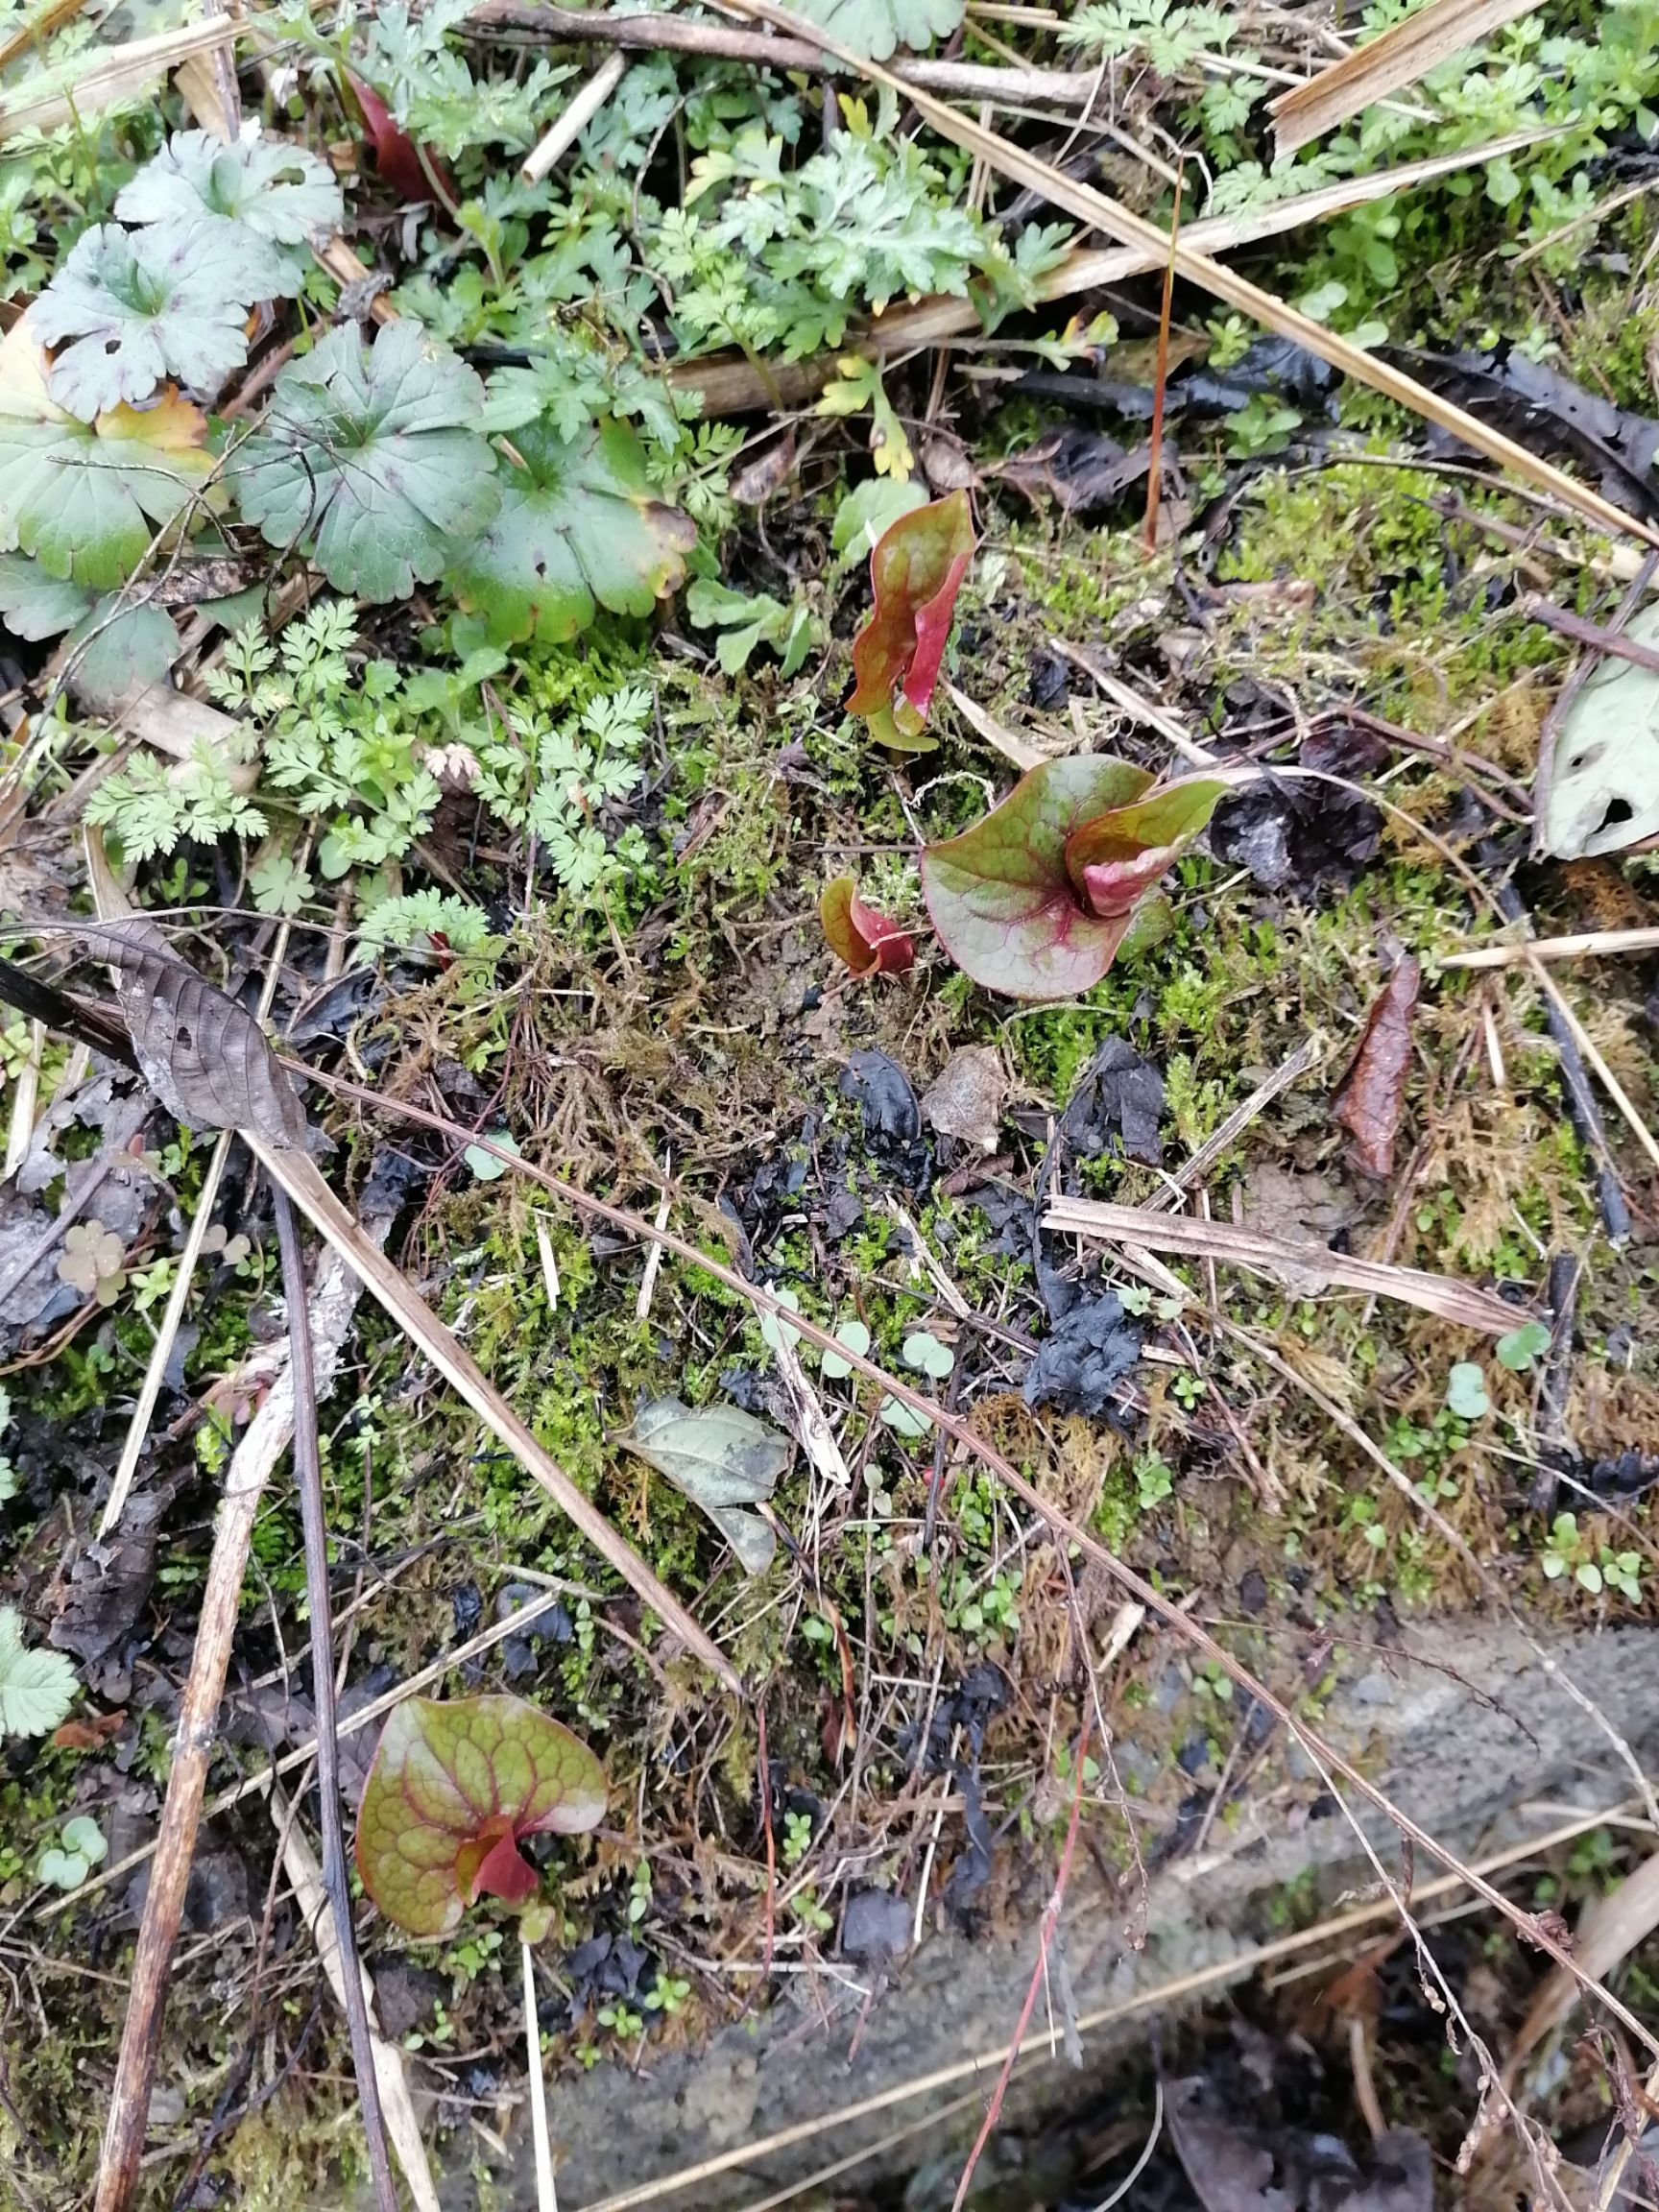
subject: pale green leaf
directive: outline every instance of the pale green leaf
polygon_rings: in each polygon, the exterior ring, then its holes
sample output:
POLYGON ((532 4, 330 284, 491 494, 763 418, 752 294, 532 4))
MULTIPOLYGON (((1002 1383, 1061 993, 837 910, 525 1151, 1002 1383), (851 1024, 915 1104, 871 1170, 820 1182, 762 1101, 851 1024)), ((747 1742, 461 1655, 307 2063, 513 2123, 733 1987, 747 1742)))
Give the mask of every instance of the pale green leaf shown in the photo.
POLYGON ((964 18, 964 0, 794 0, 799 12, 856 53, 884 61, 900 44, 919 51, 954 31, 964 18))
POLYGON ((13 1606, 0 1607, 0 1737, 46 1735, 59 1726, 68 1712, 77 1691, 77 1677, 71 1661, 61 1653, 23 1647, 21 1618, 13 1606))
POLYGON ((500 470, 501 503, 495 518, 449 567, 448 583, 461 606, 482 613, 496 642, 564 642, 591 625, 598 608, 641 617, 679 587, 697 532, 689 517, 656 498, 645 470, 643 452, 633 430, 617 421, 595 425, 567 443, 544 421, 523 424, 512 437, 509 465, 500 470))
POLYGON ((238 228, 194 221, 170 221, 132 234, 108 223, 84 231, 32 311, 35 332, 49 346, 60 347, 50 372, 50 394, 72 414, 86 421, 122 403, 136 405, 149 398, 167 376, 210 395, 247 356, 246 320, 249 307, 261 297, 269 272, 267 249, 238 228))
POLYGON ((455 555, 456 544, 474 536, 494 515, 501 497, 493 450, 473 427, 484 398, 481 381, 456 355, 430 347, 415 325, 401 320, 380 330, 370 352, 354 326, 338 328, 280 373, 263 426, 238 452, 228 470, 243 515, 275 546, 311 551, 336 589, 372 601, 408 597, 417 582, 433 582, 455 555))

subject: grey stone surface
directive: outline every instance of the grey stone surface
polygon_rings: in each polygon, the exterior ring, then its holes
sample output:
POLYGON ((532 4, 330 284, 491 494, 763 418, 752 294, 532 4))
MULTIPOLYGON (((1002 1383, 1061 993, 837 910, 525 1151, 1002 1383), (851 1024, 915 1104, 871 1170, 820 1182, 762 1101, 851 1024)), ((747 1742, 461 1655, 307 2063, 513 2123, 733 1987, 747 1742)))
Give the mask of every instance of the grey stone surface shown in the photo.
MULTIPOLYGON (((552 2097, 562 2206, 581 2212, 732 2152, 741 2155, 690 2187, 648 2199, 670 2212, 708 2212, 752 2202, 894 2132, 966 2092, 988 2091, 1033 1970, 1036 1935, 1028 1928, 1017 1941, 976 1941, 935 1932, 895 1971, 865 2022, 854 2062, 847 2061, 859 1997, 825 1977, 722 2032, 705 2050, 650 2061, 638 2077, 613 2066, 556 2080, 552 2097), (857 2103, 889 2100, 854 2122, 835 2117, 857 2103), (943 2077, 926 2095, 899 2094, 927 2076, 943 2077)), ((1593 1809, 1631 1795, 1635 1781, 1610 1737, 1616 1732, 1646 1767, 1659 1751, 1659 1636, 1641 1626, 1574 1637, 1542 1660, 1515 1626, 1476 1621, 1407 1630, 1404 1652, 1358 1651, 1327 1706, 1325 1734, 1434 1836, 1473 1859, 1559 1824, 1563 1802, 1593 1809), (1593 1719, 1562 1685, 1566 1673, 1603 1718, 1593 1719)), ((1236 1823, 1214 1829, 1203 1850, 1153 1875, 1142 1948, 1125 1932, 1134 1898, 1108 1894, 1087 1851, 1079 1849, 1064 1914, 1066 1955, 1080 2019, 1127 2004, 1132 2011, 1088 2033, 1085 2076, 1048 2062, 1022 2080, 1009 2110, 1067 2104, 1097 2091, 1113 2051, 1141 2038, 1168 1984, 1235 1958, 1260 1936, 1270 1893, 1313 1868, 1328 1899, 1375 1882, 1349 1822, 1307 1783, 1292 1784, 1284 1743, 1269 1756, 1236 1823)), ((877 2154, 853 2176, 913 2169, 972 2136, 981 2107, 976 2094, 966 2107, 877 2154)), ((518 2211, 536 2202, 523 2145, 496 2200, 518 2211)), ((1361 1822, 1392 1872, 1403 1864, 1398 1839, 1385 1817, 1365 1810, 1361 1822)), ((469 2206, 472 2188, 457 2176, 445 2201, 469 2206)))

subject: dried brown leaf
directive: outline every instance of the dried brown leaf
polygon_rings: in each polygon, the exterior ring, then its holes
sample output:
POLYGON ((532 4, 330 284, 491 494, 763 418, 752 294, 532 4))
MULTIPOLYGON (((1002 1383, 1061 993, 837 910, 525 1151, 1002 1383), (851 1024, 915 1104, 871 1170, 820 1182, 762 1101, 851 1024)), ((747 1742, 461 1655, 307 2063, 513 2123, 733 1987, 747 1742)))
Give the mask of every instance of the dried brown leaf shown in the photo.
POLYGON ((193 1129, 227 1128, 257 1135, 280 1150, 304 1146, 306 1121, 303 1107, 255 1019, 173 953, 153 925, 136 919, 108 923, 81 933, 87 948, 109 964, 142 1075, 167 1109, 193 1129))
POLYGON ((1387 985, 1370 1009, 1358 1050, 1339 1087, 1333 1107, 1333 1117, 1353 1138, 1352 1159, 1364 1173, 1385 1180, 1391 1173, 1411 1049, 1411 1021, 1420 990, 1421 973, 1418 961, 1407 954, 1397 964, 1387 985))

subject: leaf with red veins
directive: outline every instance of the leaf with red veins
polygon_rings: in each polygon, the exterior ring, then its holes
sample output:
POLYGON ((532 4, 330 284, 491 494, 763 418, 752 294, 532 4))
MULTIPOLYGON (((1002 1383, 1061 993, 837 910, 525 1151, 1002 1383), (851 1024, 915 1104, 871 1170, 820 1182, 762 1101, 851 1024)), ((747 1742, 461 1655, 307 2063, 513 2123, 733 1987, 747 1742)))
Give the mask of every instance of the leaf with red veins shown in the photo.
POLYGON ((1106 917, 1127 912, 1158 882, 1193 835, 1205 828, 1228 785, 1214 779, 1191 778, 1173 782, 1144 800, 1105 813, 1079 828, 1067 841, 1067 873, 1083 904, 1095 916, 1106 917))
POLYGON ((603 1767, 580 1738, 522 1699, 500 1694, 445 1701, 410 1697, 394 1709, 382 1732, 360 1806, 355 1853, 365 1890, 381 1911, 408 1934, 424 1939, 445 1936, 458 1925, 465 1908, 485 1891, 520 1903, 535 1891, 539 1880, 517 1847, 532 1833, 580 1833, 596 1826, 606 1812, 607 1787, 603 1767))
POLYGON ((874 611, 852 649, 857 684, 846 710, 874 720, 889 713, 901 737, 915 737, 925 723, 938 678, 958 591, 976 545, 967 493, 961 490, 898 518, 876 543, 870 560, 874 611))
POLYGON ((998 805, 962 836, 923 849, 920 866, 930 917, 945 949, 974 982, 1020 998, 1044 999, 1071 996, 1091 988, 1107 971, 1134 919, 1129 913, 1101 917, 1085 911, 1067 868, 1068 843, 1088 823, 1131 805, 1153 781, 1147 771, 1106 756, 1080 756, 1045 762, 1027 773, 998 805))
POLYGON ((820 899, 820 916, 826 938, 832 951, 858 976, 877 973, 897 974, 908 969, 914 960, 914 939, 899 926, 864 902, 857 895, 854 878, 845 876, 828 884, 820 899))
POLYGON ((347 81, 362 116, 365 132, 373 152, 375 173, 397 192, 402 204, 430 204, 436 196, 433 178, 452 204, 456 198, 453 182, 430 150, 425 156, 432 173, 430 177, 413 140, 396 120, 376 92, 361 79, 351 74, 347 81))

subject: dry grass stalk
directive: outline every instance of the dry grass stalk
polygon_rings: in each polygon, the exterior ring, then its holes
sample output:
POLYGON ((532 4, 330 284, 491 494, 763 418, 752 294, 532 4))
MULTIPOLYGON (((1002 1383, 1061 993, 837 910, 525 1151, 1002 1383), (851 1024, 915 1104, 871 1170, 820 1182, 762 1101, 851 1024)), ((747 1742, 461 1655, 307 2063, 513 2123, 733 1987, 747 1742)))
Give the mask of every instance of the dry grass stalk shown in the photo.
POLYGON ((1512 944, 1488 946, 1467 951, 1436 955, 1436 965, 1442 969, 1483 970, 1526 966, 1534 961, 1562 962, 1659 949, 1659 926, 1599 930, 1512 944))
POLYGON ((1273 1100, 1322 1061, 1328 1048, 1325 1040, 1316 1033, 1302 1042, 1265 1080, 1221 1122, 1214 1132, 1171 1176, 1172 1187, 1159 1191, 1148 1202, 1150 1212, 1172 1210, 1180 1192, 1204 1177, 1273 1100))
MULTIPOLYGON (((410 2087, 408 2063, 403 2052, 384 2038, 373 2017, 373 1993, 367 1968, 357 1963, 365 2004, 370 2008, 373 2068, 391 2147, 405 2178, 417 2212, 440 2212, 440 2200, 425 2151, 410 2087)), ((272 1791, 272 1816, 280 1838, 284 1869, 337 2002, 345 2009, 345 1984, 334 1920, 315 1856, 280 1791, 272 1791)))
POLYGON ((1042 763, 1048 756, 1007 728, 972 700, 947 677, 943 681, 943 686, 957 711, 972 730, 1022 773, 1042 763))
POLYGON ((1585 1061, 1590 1065, 1654 1167, 1659 1169, 1659 1142, 1623 1088, 1571 1005, 1536 956, 1527 962, 1536 981, 1554 1006, 1585 1061))
POLYGON ((1277 156, 1282 158, 1390 94, 1417 83, 1445 60, 1475 46, 1510 22, 1537 8, 1540 0, 1430 0, 1430 4, 1298 86, 1277 96, 1268 105, 1275 123, 1277 156))
POLYGON ((246 1139, 261 1165, 359 1277, 370 1292, 585 1536, 685 1646, 734 1694, 741 1694, 741 1684, 731 1663, 616 1529, 577 1488, 477 1367, 469 1355, 338 1199, 308 1157, 276 1149, 250 1132, 246 1139))
POLYGON ((765 0, 726 0, 733 12, 809 39, 823 51, 906 99, 940 135, 985 161, 1003 175, 1108 234, 1151 255, 1154 268, 1170 256, 1179 275, 1361 384, 1378 391, 1613 535, 1629 535, 1659 546, 1659 532, 1405 373, 1322 326, 1303 313, 1194 247, 1191 233, 1176 240, 1086 181, 1075 179, 916 86, 906 86, 884 66, 857 56, 815 25, 765 0))
MULTIPOLYGON (((1659 1855, 1650 1856, 1615 1889, 1591 1901, 1581 1917, 1575 1937, 1576 1955, 1588 1972, 1602 1980, 1659 1927, 1659 1855)), ((1505 2080, 1513 2085, 1528 2054, 1568 2017, 1580 1997, 1576 1985, 1557 1968, 1551 1971, 1534 1998, 1516 2035, 1505 2069, 1505 2080)))
POLYGON ((624 54, 616 53, 608 58, 576 94, 523 162, 518 179, 524 186, 533 186, 544 179, 614 93, 629 66, 624 54))
POLYGON ((1299 1293, 1336 1286, 1390 1298, 1435 1315, 1454 1326, 1491 1334, 1507 1334, 1528 1318, 1527 1310, 1507 1303, 1493 1292, 1424 1270, 1373 1261, 1214 1220, 1176 1216, 1084 1198, 1059 1196, 1049 1200, 1044 1226, 1061 1232, 1138 1243, 1150 1250, 1202 1257, 1273 1277, 1299 1293))
MULTIPOLYGON (((156 2067, 159 2026, 204 1801, 252 1531, 268 1480, 289 1446, 294 1419, 293 1382, 285 1365, 233 1453, 227 1474, 188 1677, 182 1696, 167 1789, 134 1959, 100 2180, 99 2207, 115 2203, 121 2165, 114 2137, 134 2128, 140 2151, 156 2067)), ((309 1303, 318 1392, 329 1388, 360 1293, 357 1279, 341 1263, 324 1268, 309 1303)))
POLYGON ((224 16, 215 17, 98 52, 89 66, 61 90, 36 92, 28 81, 0 98, 0 139, 26 132, 43 132, 85 122, 118 105, 137 100, 169 71, 190 58, 228 46, 242 27, 224 16))
MULTIPOLYGON (((1195 1620, 1064 1510, 966 1420, 806 1317, 685 1239, 524 1161, 519 1155, 444 1116, 310 1068, 309 1077, 329 1092, 443 1135, 459 1148, 474 1145, 583 1214, 638 1238, 660 1241, 668 1252, 843 1361, 966 1451, 1036 1516, 1054 1540, 1099 1567, 1113 1581, 1274 1717, 1330 1777, 1338 1776, 1414 1847, 1464 1880, 1541 1950, 1575 1975, 1642 2046, 1659 2059, 1659 2037, 1611 1992, 1585 1977, 1554 1931, 1516 1906, 1376 1785, 1195 1620)), ((1223 1321, 1225 1332, 1280 1369, 1324 1409, 1414 1499, 1415 1491, 1378 1446, 1252 1335, 1223 1321)), ((1650 1791, 1626 1744, 1598 1717, 1648 1801, 1650 1791)), ((1463 1542, 1435 1508, 1424 1507, 1425 1515, 1455 1549, 1463 1542)), ((1588 1702, 1556 1665, 1552 1678, 1581 1705, 1588 1702)), ((1344 1798, 1339 1802, 1369 1856, 1372 1848, 1344 1798)), ((331 1209, 342 1211, 324 1186, 331 1209)), ((1659 1829, 1659 1803, 1650 1815, 1659 1829)))
MULTIPOLYGON (((981 329, 978 312, 972 300, 941 295, 892 306, 872 328, 850 337, 838 350, 797 363, 767 363, 764 374, 735 352, 678 365, 668 372, 672 387, 699 393, 709 417, 797 406, 810 400, 835 373, 835 361, 845 351, 881 360, 981 329)), ((1213 218, 1185 226, 1184 241, 1191 249, 1219 253, 1325 219, 1422 182, 1523 150, 1557 133, 1524 133, 1318 188, 1244 215, 1213 218)), ((1037 284, 1038 301, 1047 304, 1165 265, 1166 243, 1154 253, 1132 247, 1078 248, 1037 284)))
POLYGON ((529 2092, 538 2212, 558 2212, 545 2088, 543 2062, 535 1990, 533 1951, 530 1942, 521 1940, 521 1964, 529 2092))

